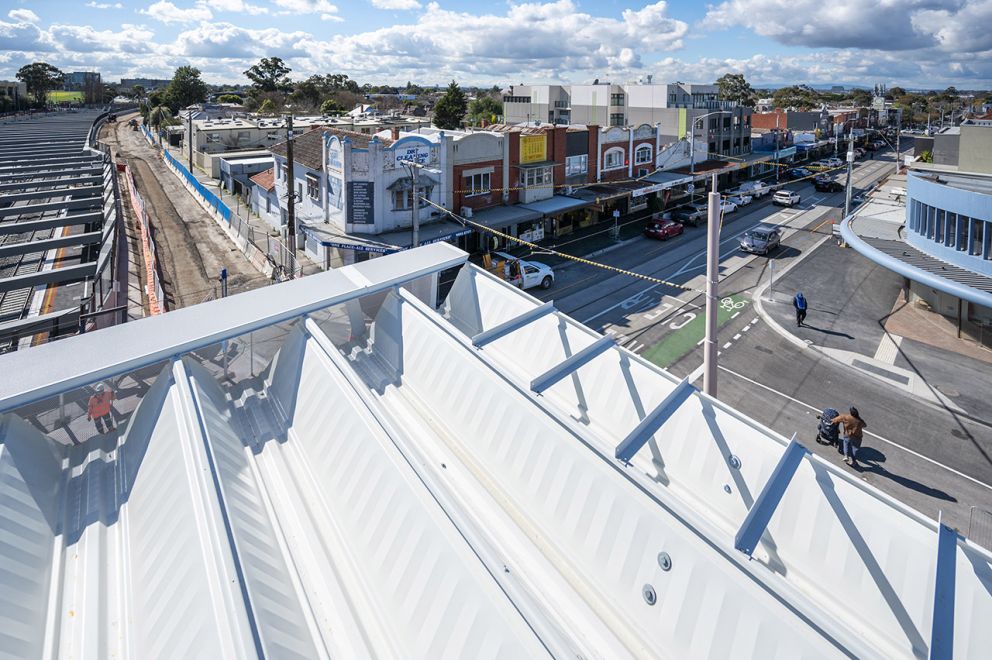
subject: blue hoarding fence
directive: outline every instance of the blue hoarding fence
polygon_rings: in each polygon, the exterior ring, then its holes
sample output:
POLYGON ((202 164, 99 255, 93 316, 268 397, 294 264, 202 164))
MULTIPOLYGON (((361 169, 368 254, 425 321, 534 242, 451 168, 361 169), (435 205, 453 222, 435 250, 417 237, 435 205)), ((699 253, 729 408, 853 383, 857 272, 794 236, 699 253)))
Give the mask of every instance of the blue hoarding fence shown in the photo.
POLYGON ((226 221, 231 223, 231 212, 230 208, 205 186, 181 163, 166 150, 163 151, 164 158, 168 164, 174 168, 180 175, 208 205, 226 221))

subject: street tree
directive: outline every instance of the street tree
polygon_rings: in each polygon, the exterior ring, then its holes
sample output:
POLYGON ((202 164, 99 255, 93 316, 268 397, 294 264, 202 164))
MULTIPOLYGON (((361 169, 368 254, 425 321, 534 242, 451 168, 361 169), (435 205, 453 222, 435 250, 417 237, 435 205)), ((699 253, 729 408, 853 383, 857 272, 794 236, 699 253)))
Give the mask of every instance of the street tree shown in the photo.
POLYGON ((242 97, 238 95, 234 94, 221 94, 217 99, 218 102, 221 103, 242 104, 242 97))
POLYGON ((207 95, 207 85, 200 77, 199 69, 189 66, 182 66, 175 70, 173 78, 165 92, 165 97, 169 105, 175 112, 190 105, 204 101, 207 95))
POLYGON ((153 108, 148 112, 147 123, 153 127, 157 131, 163 126, 171 125, 173 118, 173 114, 168 106, 161 105, 153 108))
POLYGON ((465 95, 453 79, 434 107, 434 125, 442 129, 452 130, 458 128, 467 111, 467 100, 465 95))
POLYGON ((867 107, 871 105, 872 101, 872 93, 866 90, 860 89, 854 89, 850 95, 850 99, 856 107, 867 107))
POLYGON ((278 57, 265 57, 243 73, 252 83, 252 91, 256 93, 273 92, 289 93, 294 88, 288 75, 292 70, 278 57))
POLYGON ((140 85, 133 85, 131 89, 131 98, 137 100, 141 99, 145 97, 145 90, 144 86, 140 85))
POLYGON ((334 99, 326 99, 320 106, 319 110, 322 115, 334 116, 344 114, 345 108, 334 99))
POLYGON ((809 110, 819 104, 818 96, 815 91, 806 85, 799 85, 781 88, 775 91, 772 96, 775 106, 782 108, 794 108, 798 110, 809 110))
POLYGON ((45 105, 49 91, 61 86, 64 81, 64 73, 56 67, 45 62, 37 62, 21 67, 15 75, 18 80, 25 83, 27 90, 34 98, 37 104, 45 105))
POLYGON ((490 123, 496 122, 503 113, 503 103, 493 96, 485 95, 477 98, 470 102, 468 106, 468 118, 471 124, 475 125, 479 124, 484 120, 490 123))
POLYGON ((271 115, 275 114, 277 110, 277 106, 274 101, 270 98, 266 98, 261 104, 258 108, 258 113, 265 115, 271 115))
POLYGON ((740 105, 746 107, 754 107, 756 100, 756 94, 752 87, 746 80, 743 74, 737 74, 727 73, 717 79, 716 83, 719 89, 719 95, 722 100, 736 102, 740 105))

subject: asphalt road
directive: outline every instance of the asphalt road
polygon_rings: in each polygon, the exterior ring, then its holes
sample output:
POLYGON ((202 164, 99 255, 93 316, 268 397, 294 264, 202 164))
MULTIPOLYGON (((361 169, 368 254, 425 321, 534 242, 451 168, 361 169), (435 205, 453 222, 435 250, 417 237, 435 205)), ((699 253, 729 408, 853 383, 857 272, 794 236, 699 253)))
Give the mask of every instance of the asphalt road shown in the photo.
MULTIPOLYGON (((934 518, 942 512, 945 520, 967 534, 972 505, 992 512, 992 420, 964 415, 868 376, 817 351, 802 348, 782 337, 754 307, 753 293, 787 272, 792 264, 833 247, 831 224, 841 218, 844 193, 816 193, 808 182, 788 185, 802 194, 802 204, 793 210, 771 206, 769 198, 757 201, 726 218, 721 232, 719 338, 719 398, 789 438, 794 433, 806 446, 832 460, 841 458, 834 449, 815 444, 816 413, 824 407, 844 408, 855 403, 870 423, 861 458, 866 465, 858 475, 884 492, 934 518), (769 258, 740 253, 736 237, 761 222, 779 225, 783 231, 783 247, 769 258)), ((639 238, 597 258, 599 262, 667 280, 671 285, 646 281, 583 264, 571 264, 557 271, 555 286, 536 295, 554 302, 561 311, 603 332, 612 333, 623 346, 701 387, 704 309, 705 227, 699 227, 665 243, 639 238)), ((854 188, 865 189, 893 171, 892 157, 883 155, 880 160, 862 161, 854 167, 854 188)), ((899 289, 892 282, 877 276, 878 300, 864 301, 866 316, 899 289)), ((853 343, 877 346, 877 337, 852 338, 853 343)), ((855 276, 823 268, 823 278, 855 276)), ((937 367, 921 360, 918 368, 937 367)), ((778 292, 784 303, 792 293, 778 292)), ((828 308, 828 300, 813 303, 828 308)))

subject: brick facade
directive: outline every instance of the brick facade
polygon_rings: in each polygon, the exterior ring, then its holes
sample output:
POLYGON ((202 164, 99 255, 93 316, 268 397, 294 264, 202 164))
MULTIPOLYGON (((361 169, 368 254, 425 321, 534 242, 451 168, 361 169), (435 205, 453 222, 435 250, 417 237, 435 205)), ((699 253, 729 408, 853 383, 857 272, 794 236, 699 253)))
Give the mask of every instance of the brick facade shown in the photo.
MULTIPOLYGON (((452 182, 454 187, 453 198, 453 209, 456 213, 463 207, 468 207, 474 210, 480 210, 502 204, 503 172, 503 165, 502 160, 489 160, 472 163, 467 163, 454 166, 452 182), (481 195, 469 195, 465 193, 466 187, 464 172, 488 167, 492 167, 490 183, 492 190, 489 194, 481 195)), ((511 194, 511 204, 513 199, 513 194, 511 194)))

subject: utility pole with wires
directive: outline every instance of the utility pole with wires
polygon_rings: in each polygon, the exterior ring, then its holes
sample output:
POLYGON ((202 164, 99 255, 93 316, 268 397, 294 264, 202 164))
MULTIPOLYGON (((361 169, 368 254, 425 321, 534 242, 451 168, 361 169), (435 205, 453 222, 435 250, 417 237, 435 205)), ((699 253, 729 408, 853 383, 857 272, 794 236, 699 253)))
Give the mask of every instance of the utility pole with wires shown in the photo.
POLYGON ((712 177, 711 191, 708 196, 706 303, 704 354, 704 392, 712 397, 717 397, 717 337, 718 301, 719 253, 719 240, 721 213, 721 196, 717 191, 718 179, 716 173, 712 177))
MULTIPOLYGON (((193 175, 193 131, 192 120, 193 114, 192 110, 187 110, 188 116, 187 115, 188 125, 188 155, 189 171, 190 175, 193 175)), ((159 138, 161 143, 161 135, 159 138)))
POLYGON ((847 169, 846 190, 844 212, 843 218, 847 218, 850 213, 852 194, 852 183, 853 165, 855 158, 853 132, 853 128, 848 140, 847 163, 847 169))
POLYGON ((288 138, 287 143, 287 234, 288 249, 295 257, 296 245, 295 199, 295 181, 293 147, 293 117, 290 113, 286 118, 287 134, 288 138))

